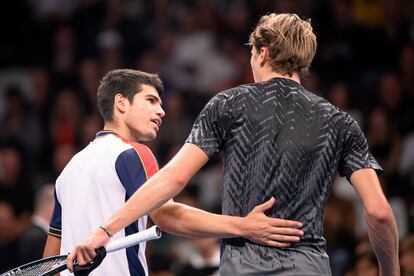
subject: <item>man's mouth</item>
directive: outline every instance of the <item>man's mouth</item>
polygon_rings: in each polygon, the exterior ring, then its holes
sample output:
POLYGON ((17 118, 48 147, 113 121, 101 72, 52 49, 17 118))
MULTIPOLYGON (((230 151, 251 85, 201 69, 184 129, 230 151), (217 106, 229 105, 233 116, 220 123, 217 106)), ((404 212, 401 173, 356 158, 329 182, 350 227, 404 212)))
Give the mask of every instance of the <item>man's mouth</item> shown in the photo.
POLYGON ((158 128, 160 128, 162 121, 161 119, 152 119, 151 121, 155 124, 156 124, 158 128))

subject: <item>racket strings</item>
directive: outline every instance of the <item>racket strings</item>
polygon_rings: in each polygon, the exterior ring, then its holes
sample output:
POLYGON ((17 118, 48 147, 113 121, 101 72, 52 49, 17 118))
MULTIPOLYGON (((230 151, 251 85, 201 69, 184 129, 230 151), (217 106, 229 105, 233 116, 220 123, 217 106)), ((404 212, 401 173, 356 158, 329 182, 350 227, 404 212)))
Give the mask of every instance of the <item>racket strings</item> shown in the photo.
POLYGON ((22 267, 9 272, 9 273, 4 274, 4 276, 14 275, 29 276, 37 276, 50 271, 65 264, 66 264, 66 258, 65 256, 63 257, 59 257, 43 260, 41 262, 35 263, 31 265, 26 267, 22 267))

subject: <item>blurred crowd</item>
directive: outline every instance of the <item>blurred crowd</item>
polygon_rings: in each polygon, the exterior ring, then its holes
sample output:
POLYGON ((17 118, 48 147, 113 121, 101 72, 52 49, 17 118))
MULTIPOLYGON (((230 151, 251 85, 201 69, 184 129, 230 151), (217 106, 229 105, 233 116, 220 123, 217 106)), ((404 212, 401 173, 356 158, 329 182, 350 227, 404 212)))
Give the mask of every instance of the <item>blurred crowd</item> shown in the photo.
MULTIPOLYGON (((163 99, 166 116, 156 141, 148 143, 162 167, 184 142, 198 113, 209 98, 220 91, 244 83, 252 82, 249 48, 244 45, 259 16, 271 12, 292 12, 311 19, 318 41, 318 51, 309 75, 302 81, 305 88, 326 98, 333 104, 350 113, 363 129, 372 152, 384 169, 381 183, 396 216, 401 243, 400 261, 403 275, 414 275, 414 2, 410 0, 255 0, 206 0, 202 1, 176 0, 23 0, 1 2, 0 7, 0 205, 0 272, 41 256, 54 200, 53 183, 70 158, 89 143, 103 126, 96 104, 96 92, 100 79, 108 70, 126 67, 159 74, 167 88, 163 99)), ((325 234, 333 275, 378 275, 378 267, 367 237, 361 206, 351 185, 338 176, 325 212, 325 234)), ((219 259, 219 243, 216 239, 190 240, 165 235, 160 241, 149 243, 148 254, 151 275, 216 275, 219 259)), ((220 212, 221 158, 210 161, 176 200, 214 212, 220 212)))

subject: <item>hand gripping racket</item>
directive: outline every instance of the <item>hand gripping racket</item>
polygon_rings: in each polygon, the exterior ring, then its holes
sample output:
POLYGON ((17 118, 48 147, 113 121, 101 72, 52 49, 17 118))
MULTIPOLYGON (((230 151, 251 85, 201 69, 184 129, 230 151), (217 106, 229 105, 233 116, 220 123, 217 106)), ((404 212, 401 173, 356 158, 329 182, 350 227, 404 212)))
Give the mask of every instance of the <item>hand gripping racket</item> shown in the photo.
MULTIPOLYGON (((12 276, 16 275, 21 276, 51 276, 64 270, 67 269, 67 255, 61 255, 59 256, 54 256, 42 259, 25 264, 21 266, 8 271, 0 275, 1 276, 12 276)), ((133 246, 139 243, 151 240, 161 238, 161 231, 157 226, 153 226, 148 229, 110 242, 103 248, 98 251, 98 256, 103 254, 99 263, 103 260, 104 256, 108 253, 133 246)), ((82 268, 79 265, 78 268, 82 268)), ((75 272, 76 274, 76 267, 75 272)))

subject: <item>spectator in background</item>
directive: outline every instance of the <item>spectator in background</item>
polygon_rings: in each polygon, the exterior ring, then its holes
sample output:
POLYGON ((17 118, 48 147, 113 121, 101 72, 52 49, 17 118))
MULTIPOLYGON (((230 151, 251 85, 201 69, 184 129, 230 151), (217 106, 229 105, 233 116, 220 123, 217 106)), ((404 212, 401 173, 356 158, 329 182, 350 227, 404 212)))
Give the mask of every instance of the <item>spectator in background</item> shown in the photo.
POLYGON ((6 189, 0 187, 0 273, 17 266, 33 261, 42 257, 43 248, 46 241, 47 235, 41 228, 31 222, 31 218, 33 211, 33 201, 32 194, 27 187, 14 188, 6 189))
POLYGON ((414 234, 410 234, 405 238, 401 241, 400 252, 400 260, 402 276, 413 276, 414 274, 414 234))
POLYGON ((66 165, 72 158, 76 153, 77 149, 74 145, 70 144, 61 144, 56 146, 53 153, 52 160, 53 177, 55 180, 62 171, 66 165))
POLYGON ((51 138, 54 145, 58 146, 64 144, 76 145, 76 139, 78 127, 80 123, 83 118, 83 114, 84 110, 82 108, 83 106, 79 99, 74 90, 65 88, 59 91, 55 100, 54 104, 54 108, 50 115, 50 124, 51 138))
POLYGON ((172 272, 173 270, 173 264, 172 259, 169 258, 163 255, 157 254, 151 254, 149 258, 149 275, 154 276, 174 276, 176 275, 172 272))
POLYGON ((164 164, 169 160, 167 155, 172 147, 176 145, 181 145, 185 140, 192 127, 192 118, 189 117, 186 112, 185 99, 185 95, 179 90, 173 90, 169 93, 165 107, 166 114, 168 114, 163 121, 163 127, 159 131, 159 138, 155 142, 158 149, 157 156, 162 164, 164 164))
POLYGON ((399 62, 399 68, 401 76, 401 80, 403 92, 408 100, 409 99, 411 103, 414 101, 414 45, 406 43, 403 47, 400 53, 399 62))
POLYGON ((97 132, 102 129, 103 125, 103 123, 102 118, 98 115, 93 113, 88 116, 84 117, 80 131, 78 139, 79 140, 77 144, 79 144, 80 148, 87 146, 90 142, 94 140, 97 132))
POLYGON ((221 155, 211 159, 210 166, 206 166, 206 168, 196 175, 192 181, 192 183, 196 183, 200 192, 198 193, 199 203, 202 209, 211 211, 212 212, 220 212, 221 206, 221 194, 223 175, 223 159, 221 155))
POLYGON ((54 39, 53 68, 56 73, 64 79, 70 77, 75 73, 76 51, 76 37, 74 31, 72 27, 68 25, 61 25, 56 31, 54 35, 54 39))
POLYGON ((380 101, 379 105, 386 111, 390 121, 396 129, 392 131, 405 134, 411 130, 413 126, 409 123, 414 119, 410 118, 413 113, 409 98, 405 95, 403 95, 401 81, 399 77, 393 72, 390 72, 383 75, 379 80, 378 90, 380 101))
MULTIPOLYGON (((41 153, 39 151, 41 148, 44 137, 42 132, 42 128, 36 113, 33 113, 29 104, 24 97, 21 90, 16 86, 9 86, 6 92, 6 110, 4 118, 1 123, 0 136, 0 141, 14 141, 20 144, 23 150, 28 153, 28 156, 35 158, 41 153), (30 135, 30 139, 26 139, 28 135, 30 135)), ((35 160, 29 160, 33 162, 35 160)))
POLYGON ((123 38, 119 31, 115 29, 109 29, 102 30, 98 35, 97 38, 97 44, 99 51, 99 57, 101 61, 102 65, 102 72, 106 72, 110 70, 122 67, 123 62, 122 57, 122 52, 123 38))
POLYGON ((329 199, 326 206, 324 216, 324 233, 327 243, 327 252, 330 257, 330 261, 332 273, 333 276, 342 276, 352 263, 353 253, 356 243, 355 230, 356 216, 354 204, 351 200, 339 197, 333 193, 329 199))
POLYGON ((99 81, 101 77, 101 73, 99 65, 96 59, 92 58, 86 58, 81 61, 79 69, 80 91, 81 99, 84 104, 86 108, 86 112, 89 114, 93 114, 99 117, 99 112, 95 104, 97 100, 96 97, 96 91, 99 85, 99 81))
POLYGON ((367 275, 372 276, 380 276, 379 271, 378 262, 376 257, 373 251, 371 246, 370 241, 367 235, 360 237, 354 248, 354 254, 353 263, 350 267, 348 272, 343 275, 350 276, 365 276, 367 275))
POLYGON ((50 219, 52 215, 54 206, 54 184, 47 183, 38 189, 35 196, 34 207, 34 211, 31 219, 33 224, 43 230, 46 235, 47 235, 49 229, 49 225, 50 219))
POLYGON ((47 119, 48 114, 50 107, 50 91, 51 87, 49 73, 44 67, 38 67, 33 70, 31 74, 31 85, 32 95, 31 106, 34 113, 38 115, 40 122, 42 125, 42 129, 46 129, 47 119))
POLYGON ((350 95, 349 89, 348 87, 344 82, 338 81, 339 82, 334 82, 330 87, 327 94, 328 100, 334 105, 350 114, 353 119, 357 121, 358 125, 362 128, 364 128, 364 124, 361 113, 353 108, 351 110, 350 95))
POLYGON ((178 18, 179 28, 179 33, 177 37, 173 53, 172 67, 176 69, 171 72, 170 79, 176 87, 204 94, 211 93, 224 82, 236 78, 237 72, 227 57, 218 50, 215 37, 211 30, 197 28, 199 23, 197 16, 189 7, 183 8, 182 15, 178 18))
MULTIPOLYGON (((14 142, 7 142, 0 146, 0 185, 4 187, 8 187, 10 188, 24 186, 28 184, 25 181, 28 172, 26 170, 24 159, 24 153, 22 149, 18 143, 14 142)), ((31 187, 26 187, 29 189, 31 187)))
POLYGON ((402 92, 402 97, 403 117, 398 118, 399 121, 401 121, 402 129, 402 134, 406 135, 414 130, 414 109, 411 107, 414 106, 414 46, 413 42, 410 44, 406 44, 402 49, 400 53, 399 62, 399 67, 400 81, 402 92))
MULTIPOLYGON (((395 178, 397 170, 397 166, 400 158, 401 142, 398 133, 396 130, 395 126, 386 112, 383 108, 375 108, 370 114, 367 127, 367 137, 368 143, 373 154, 378 160, 381 165, 384 169, 384 173, 383 177, 387 179, 388 182, 393 183, 397 182, 395 178)), ((389 190, 390 193, 395 191, 389 190)))
POLYGON ((218 276, 219 265, 220 261, 220 247, 217 239, 213 238, 209 238, 207 239, 196 239, 190 241, 192 245, 193 251, 186 263, 182 266, 180 270, 177 274, 177 276, 204 276, 208 275, 213 276, 218 276))
POLYGON ((352 272, 345 275, 354 276, 380 276, 379 271, 378 263, 375 254, 372 252, 368 252, 356 256, 356 259, 352 272))
MULTIPOLYGON (((413 191, 414 191, 414 131, 408 135, 404 138, 402 146, 401 155, 401 157, 399 161, 399 167, 398 167, 400 175, 405 179, 406 179, 408 186, 408 192, 413 191)), ((408 194, 412 194, 414 193, 410 193, 408 194)))

